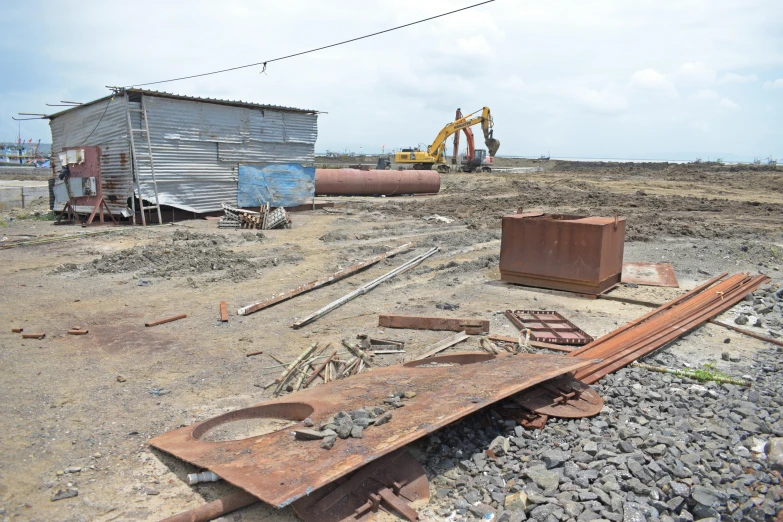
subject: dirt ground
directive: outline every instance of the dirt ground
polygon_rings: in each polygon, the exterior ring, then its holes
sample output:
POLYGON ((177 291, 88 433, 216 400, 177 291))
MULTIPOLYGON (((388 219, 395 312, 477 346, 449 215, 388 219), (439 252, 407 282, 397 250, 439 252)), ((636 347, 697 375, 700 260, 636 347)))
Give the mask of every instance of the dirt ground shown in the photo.
MULTIPOLYGON (((7 520, 157 520, 224 495, 232 488, 221 482, 188 487, 185 474, 202 471, 149 447, 148 439, 178 427, 270 398, 270 392, 261 388, 281 371, 269 354, 289 362, 314 341, 338 343, 363 333, 405 341, 407 353, 378 356, 378 365, 395 364, 445 337, 444 333, 378 328, 378 313, 480 317, 490 319, 492 333, 516 334, 501 312, 510 308, 556 309, 593 336, 600 336, 647 312, 646 308, 508 285, 499 281, 500 217, 518 209, 628 217, 626 261, 665 261, 674 264, 681 288, 620 287, 613 294, 662 303, 720 272, 761 271, 783 284, 783 170, 708 165, 536 163, 499 158, 497 168, 542 165, 541 173, 444 174, 440 195, 427 197, 335 198, 337 209, 294 213, 292 229, 257 232, 218 229, 215 221, 193 220, 148 229, 125 227, 94 237, 0 250, 3 299, 0 303, 0 394, 0 513, 7 520), (417 241, 417 250, 379 264, 355 276, 244 318, 235 314, 237 309, 408 241, 417 241), (441 251, 422 265, 297 331, 291 323, 431 247, 440 244, 441 251), (183 312, 187 319, 147 329, 143 323, 183 312), (78 489, 77 497, 51 502, 54 492, 70 487, 78 489), (10 329, 47 333, 44 340, 24 340, 10 329), (230 322, 219 322, 218 302, 228 301, 230 322), (90 330, 87 336, 65 335, 73 325, 90 330), (456 220, 449 224, 421 219, 435 214, 456 220), (441 302, 459 305, 453 312, 435 308, 441 302), (265 355, 244 356, 261 349, 265 355)), ((726 349, 747 359, 764 343, 708 324, 671 346, 695 367, 717 360, 717 368, 730 374, 737 371, 720 357, 726 349)), ((0 243, 83 232, 79 227, 57 227, 29 213, 0 216, 0 243)), ((278 511, 261 503, 228 516, 227 520, 288 521, 297 519, 290 507, 278 511)), ((451 350, 477 351, 477 337, 451 350)))

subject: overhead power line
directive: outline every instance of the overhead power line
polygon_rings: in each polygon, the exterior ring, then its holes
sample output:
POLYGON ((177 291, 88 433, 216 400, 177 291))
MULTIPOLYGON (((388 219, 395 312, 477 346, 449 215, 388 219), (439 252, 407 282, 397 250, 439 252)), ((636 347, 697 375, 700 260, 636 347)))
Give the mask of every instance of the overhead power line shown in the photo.
POLYGON ((139 87, 153 85, 218 74, 246 68, 261 66, 265 69, 267 64, 311 53, 338 46, 390 32, 446 16, 494 2, 496 0, 487 0, 482 2, 433 16, 409 23, 373 33, 328 45, 292 54, 255 63, 209 72, 165 80, 135 84, 124 87, 126 88, 139 87))

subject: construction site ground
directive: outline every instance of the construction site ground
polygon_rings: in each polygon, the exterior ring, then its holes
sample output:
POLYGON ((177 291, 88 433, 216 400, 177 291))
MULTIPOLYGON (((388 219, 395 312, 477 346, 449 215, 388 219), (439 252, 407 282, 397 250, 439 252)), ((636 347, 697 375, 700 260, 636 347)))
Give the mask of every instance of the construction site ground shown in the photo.
MULTIPOLYGON (((292 213, 292 229, 266 231, 218 229, 217 222, 200 219, 147 228, 127 226, 95 237, 0 250, 0 276, 3 298, 0 302, 0 391, 0 514, 10 520, 157 520, 227 494, 232 487, 221 482, 188 487, 186 475, 200 470, 149 447, 148 439, 193 422, 269 399, 272 391, 262 388, 282 370, 268 354, 290 362, 312 342, 333 343, 365 334, 404 341, 407 353, 375 356, 377 366, 391 365, 423 352, 426 347, 450 335, 446 332, 380 329, 378 313, 489 318, 493 334, 517 335, 502 313, 507 309, 554 309, 596 338, 646 313, 649 308, 505 284, 498 279, 501 216, 523 209, 559 213, 627 217, 626 261, 672 262, 681 288, 619 287, 611 294, 662 303, 721 272, 765 272, 777 283, 783 283, 783 171, 745 166, 536 162, 498 159, 495 167, 542 166, 540 173, 443 174, 440 194, 434 196, 317 198, 336 203, 333 209, 292 213), (409 241, 417 242, 416 250, 378 264, 357 275, 251 315, 238 317, 235 310, 409 241), (442 251, 414 269, 297 331, 290 324, 436 244, 442 251), (143 323, 184 313, 188 318, 148 329, 143 323), (52 502, 54 492, 71 487, 79 490, 76 497, 52 502), (47 333, 43 340, 24 339, 10 329, 47 333), (228 302, 230 322, 219 322, 219 301, 228 302), (74 325, 90 331, 85 337, 65 334, 74 325), (422 218, 435 215, 455 220, 449 223, 422 218), (444 303, 459 307, 452 311, 435 307, 444 303), (264 355, 244 356, 262 349, 264 355)), ((667 348, 694 368, 713 362, 718 370, 737 377, 748 373, 745 364, 765 343, 707 324, 667 348), (721 360, 725 350, 739 357, 740 363, 721 360)), ((9 241, 84 232, 79 226, 57 227, 28 213, 0 215, 0 235, 9 241)), ((295 521, 291 507, 282 510, 259 504, 240 512, 244 521, 295 521)), ((480 351, 477 336, 449 351, 480 351)), ((774 325, 755 329, 768 335, 774 325)), ((731 321, 737 312, 728 311, 723 319, 731 321)))

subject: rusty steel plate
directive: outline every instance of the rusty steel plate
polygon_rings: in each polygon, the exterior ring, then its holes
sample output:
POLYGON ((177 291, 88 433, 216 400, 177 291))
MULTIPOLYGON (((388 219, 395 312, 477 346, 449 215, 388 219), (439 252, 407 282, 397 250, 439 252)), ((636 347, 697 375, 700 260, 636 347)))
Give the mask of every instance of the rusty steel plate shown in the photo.
POLYGON ((563 345, 583 345, 593 341, 592 337, 557 312, 541 310, 506 310, 505 315, 520 330, 530 330, 530 339, 535 341, 563 345))
POLYGON ((633 283, 638 285, 649 286, 671 287, 678 288, 679 284, 677 280, 673 266, 667 263, 628 262, 624 262, 622 268, 621 282, 626 283, 633 283))
POLYGON ((603 406, 603 401, 599 394, 591 387, 574 378, 572 374, 566 374, 552 379, 533 388, 524 391, 512 398, 521 406, 538 414, 564 418, 579 418, 592 416, 598 414, 603 406))
MULTIPOLYGON (((379 459, 348 476, 344 477, 293 503, 292 507, 305 522, 365 522, 371 520, 377 513, 377 509, 367 505, 372 495, 385 488, 395 489, 395 483, 399 488, 400 502, 411 502, 429 499, 429 484, 424 467, 407 451, 402 449, 379 459)), ((393 511, 393 506, 380 502, 380 508, 389 511, 393 511)))
POLYGON ((230 412, 153 438, 150 442, 152 446, 212 472, 274 506, 283 507, 358 469, 383 456, 495 402, 559 375, 580 369, 595 362, 589 359, 547 354, 529 354, 494 356, 484 353, 472 353, 457 359, 453 356, 439 357, 371 370, 351 377, 294 393, 286 397, 230 412), (403 408, 391 410, 394 416, 388 423, 366 429, 361 439, 338 439, 331 450, 321 449, 319 441, 296 441, 292 430, 304 428, 301 423, 260 436, 217 442, 202 440, 213 428, 237 421, 274 418, 301 421, 310 416, 316 425, 341 411, 381 405, 389 395, 401 391, 415 391, 417 396, 405 401, 403 408))

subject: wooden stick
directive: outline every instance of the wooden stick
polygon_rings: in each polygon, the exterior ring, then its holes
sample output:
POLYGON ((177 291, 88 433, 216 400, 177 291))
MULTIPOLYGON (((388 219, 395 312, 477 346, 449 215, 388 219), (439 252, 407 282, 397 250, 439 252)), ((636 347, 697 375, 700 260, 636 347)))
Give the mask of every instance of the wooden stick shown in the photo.
POLYGON ((444 350, 469 338, 469 335, 464 331, 462 331, 433 345, 429 346, 425 352, 425 353, 413 360, 419 360, 428 358, 444 350))
POLYGON ((341 341, 345 347, 356 356, 358 357, 363 361, 369 366, 370 361, 370 357, 360 348, 356 345, 352 345, 346 340, 341 341))
POLYGON ((248 353, 247 352, 246 357, 249 357, 262 354, 265 352, 263 351, 258 351, 254 352, 248 353))
POLYGON ((392 250, 365 260, 329 275, 297 287, 272 297, 264 301, 243 307, 238 310, 238 315, 248 315, 256 311, 272 306, 288 299, 342 279, 358 272, 384 259, 408 250, 415 244, 413 243, 407 243, 397 248, 392 250))
MULTIPOLYGON (((338 350, 335 349, 327 359, 318 367, 313 371, 313 373, 307 380, 302 387, 308 387, 312 382, 327 366, 331 361, 333 357, 337 354, 338 350)), ((326 382, 326 375, 323 380, 326 382)))
POLYGON ((188 314, 181 314, 173 316, 161 320, 145 323, 145 327, 150 327, 159 325, 179 320, 186 318, 188 314))
POLYGON ((296 360, 291 363, 281 374, 277 379, 279 384, 275 392, 276 395, 281 391, 285 383, 290 377, 299 364, 307 357, 315 351, 318 347, 318 343, 314 343, 298 356, 296 360))

